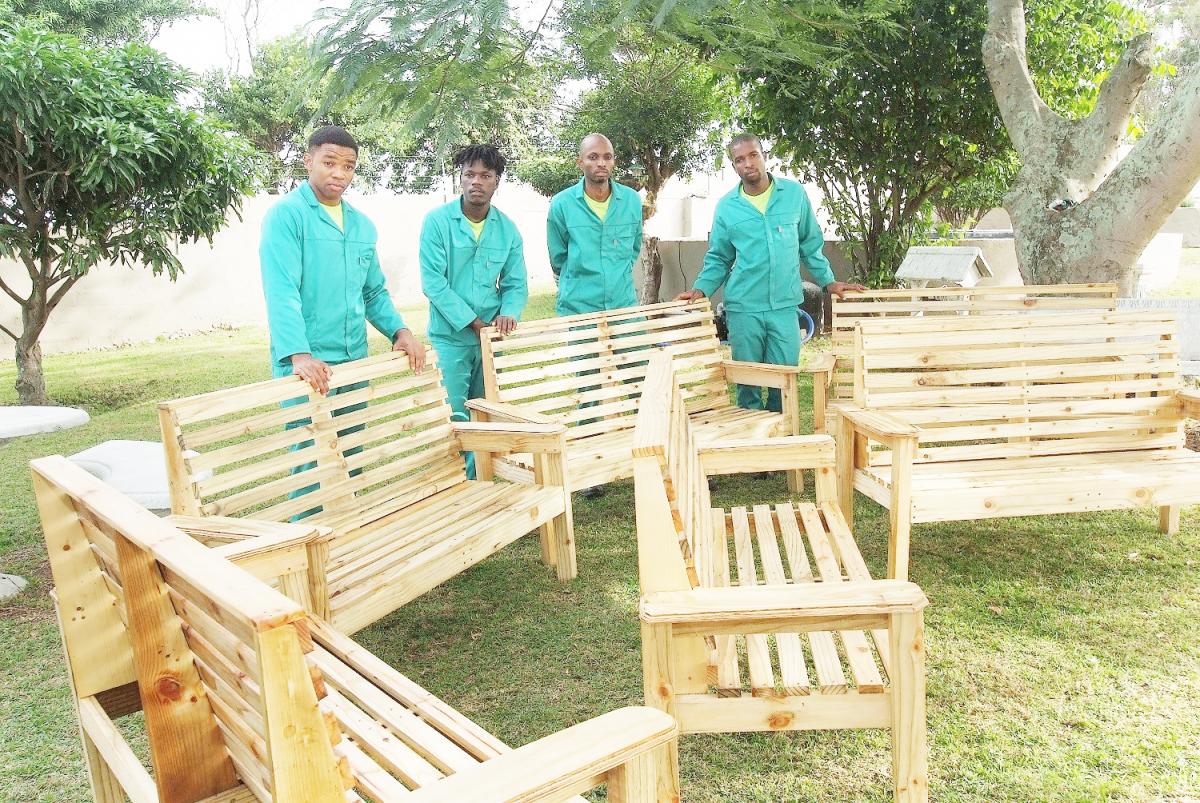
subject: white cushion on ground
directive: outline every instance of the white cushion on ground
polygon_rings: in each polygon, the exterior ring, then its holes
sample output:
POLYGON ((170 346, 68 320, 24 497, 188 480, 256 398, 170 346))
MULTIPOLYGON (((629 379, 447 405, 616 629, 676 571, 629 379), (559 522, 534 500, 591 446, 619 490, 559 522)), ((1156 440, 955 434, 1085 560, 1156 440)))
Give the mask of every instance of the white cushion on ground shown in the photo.
POLYGON ((8 438, 48 432, 74 427, 88 423, 90 418, 86 412, 78 408, 51 406, 16 406, 0 406, 0 438, 8 438))
POLYGON ((170 510, 171 504, 163 448, 159 442, 120 440, 104 442, 71 456, 71 460, 98 478, 125 494, 141 505, 152 510, 170 510))

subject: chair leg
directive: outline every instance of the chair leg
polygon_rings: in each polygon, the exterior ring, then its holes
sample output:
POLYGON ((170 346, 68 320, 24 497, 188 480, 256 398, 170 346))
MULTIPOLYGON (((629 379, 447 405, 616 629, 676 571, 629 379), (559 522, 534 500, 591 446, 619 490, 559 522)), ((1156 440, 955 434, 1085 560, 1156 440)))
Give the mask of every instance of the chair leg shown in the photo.
POLYGON ((118 780, 99 751, 88 733, 81 727, 80 731, 87 767, 90 785, 95 803, 123 803, 126 799, 124 792, 118 780))
POLYGON ((894 800, 898 803, 926 803, 928 798, 926 716, 925 705, 925 657, 923 635, 923 613, 896 613, 890 616, 889 638, 891 650, 891 693, 894 800))
POLYGON ((569 504, 565 513, 551 521, 552 531, 554 559, 558 580, 565 582, 575 578, 577 574, 576 552, 573 529, 573 518, 569 504))
MULTIPOLYGON (((675 696, 676 692, 675 669, 676 659, 671 625, 641 624, 644 692, 646 705, 663 711, 676 718, 675 696)), ((659 748, 660 757, 658 776, 658 800, 672 803, 680 799, 679 774, 678 739, 674 739, 659 748)))
POLYGON ((1159 507, 1159 528, 1160 532, 1170 535, 1177 535, 1180 527, 1180 505, 1171 505, 1159 507))
POLYGON ((888 579, 908 580, 912 521, 912 463, 915 450, 915 441, 904 439, 893 443, 892 454, 891 490, 889 508, 890 528, 888 566, 888 579))

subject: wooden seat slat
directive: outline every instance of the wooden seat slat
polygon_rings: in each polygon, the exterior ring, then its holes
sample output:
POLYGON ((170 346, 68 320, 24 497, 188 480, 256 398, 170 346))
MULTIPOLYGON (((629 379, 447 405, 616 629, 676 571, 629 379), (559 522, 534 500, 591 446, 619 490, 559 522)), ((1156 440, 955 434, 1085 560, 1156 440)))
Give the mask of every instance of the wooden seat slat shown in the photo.
MULTIPOLYGON (((738 649, 738 637, 734 635, 716 635, 715 640, 715 685, 718 697, 740 697, 742 688, 738 649)), ((727 528, 725 512, 719 509, 711 510, 714 542, 713 553, 715 563, 712 573, 714 584, 725 588, 733 586, 730 559, 729 528, 727 528)), ((711 573, 702 571, 703 576, 711 573)))
MULTIPOLYGON (((378 719, 357 707, 335 690, 330 690, 327 697, 322 703, 323 708, 333 713, 348 736, 355 741, 370 763, 364 762, 364 768, 369 770, 371 762, 376 765, 376 770, 384 777, 398 779, 405 787, 415 788, 435 782, 445 776, 394 734, 378 719)), ((361 774, 356 772, 356 780, 361 780, 361 774)))
MULTIPOLYGON (((821 582, 840 582, 843 578, 833 549, 826 536, 823 525, 813 503, 800 503, 797 509, 821 582)), ((847 692, 847 683, 833 634, 825 631, 809 632, 810 646, 821 694, 842 694, 847 692)))
MULTIPOLYGON (((774 696, 776 692, 774 674, 772 668, 771 653, 767 636, 762 634, 750 634, 745 636, 748 669, 750 678, 751 691, 754 696, 774 696)), ((758 582, 753 545, 746 507, 736 507, 731 509, 736 559, 738 586, 757 586, 758 582)))
MULTIPOLYGON (((754 505, 753 510, 754 528, 765 581, 769 585, 786 586, 788 581, 779 550, 772 511, 768 505, 754 505)), ((780 682, 785 694, 808 694, 810 690, 803 649, 799 635, 795 633, 778 633, 775 637, 780 669, 780 682)))
POLYGON ((335 755, 345 757, 353 775, 356 789, 369 796, 371 800, 388 801, 396 799, 402 800, 410 795, 410 790, 388 773, 375 756, 369 755, 355 739, 347 738, 334 747, 335 755))

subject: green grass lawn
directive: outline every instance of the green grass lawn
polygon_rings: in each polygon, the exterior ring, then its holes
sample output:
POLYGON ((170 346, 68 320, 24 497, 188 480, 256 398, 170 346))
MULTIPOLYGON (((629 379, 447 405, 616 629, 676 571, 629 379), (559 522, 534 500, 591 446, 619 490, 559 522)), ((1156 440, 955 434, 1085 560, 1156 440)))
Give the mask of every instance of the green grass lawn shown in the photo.
MULTIPOLYGON (((1200 797, 1200 508, 1185 510, 1181 537, 1161 536, 1151 510, 918 526, 914 531, 912 574, 931 599, 927 620, 931 792, 937 801, 1183 801, 1200 797)), ((363 644, 512 744, 521 744, 607 710, 641 700, 632 484, 622 481, 597 500, 575 500, 580 577, 563 586, 539 563, 536 537, 524 539, 357 635, 363 644)), ((48 387, 56 401, 85 407, 94 419, 86 427, 0 444, 0 571, 28 576, 32 589, 0 607, 0 800, 74 802, 88 797, 52 608, 46 562, 30 488, 27 460, 48 453, 68 454, 112 438, 158 439, 154 402, 267 377, 266 337, 259 329, 210 333, 115 350, 47 358, 48 387)), ((885 731, 849 731, 794 734, 692 736, 680 747, 685 798, 690 801, 880 801, 889 799, 890 753, 885 731)), ((886 555, 886 515, 860 496, 856 532, 871 569, 880 574, 886 555)), ((715 502, 724 505, 785 498, 784 481, 723 480, 715 502)), ((0 403, 13 403, 13 364, 0 362, 0 403)), ((531 312, 550 315, 550 299, 537 297, 531 312)), ((411 314, 413 328, 423 328, 423 315, 411 314)))

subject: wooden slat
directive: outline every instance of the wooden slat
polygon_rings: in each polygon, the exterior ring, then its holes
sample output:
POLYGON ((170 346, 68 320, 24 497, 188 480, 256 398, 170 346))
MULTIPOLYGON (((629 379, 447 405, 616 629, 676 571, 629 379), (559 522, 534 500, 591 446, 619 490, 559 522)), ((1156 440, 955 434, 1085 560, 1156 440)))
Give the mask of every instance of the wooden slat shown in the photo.
MULTIPOLYGON (((740 697, 742 687, 736 637, 731 635, 718 635, 715 639, 716 681, 717 697, 740 697)), ((712 519, 714 544, 713 553, 716 559, 714 570, 716 585, 727 587, 732 586, 729 556, 728 531, 726 527, 724 511, 718 509, 713 511, 712 519)))
MULTIPOLYGON (((771 665, 770 649, 767 637, 761 634, 750 634, 745 637, 748 665, 753 696, 773 696, 775 692, 775 680, 771 665)), ((744 507, 736 507, 731 510, 739 586, 752 586, 758 585, 758 580, 747 512, 744 507)))
MULTIPOLYGON (((753 512, 755 532, 766 585, 787 586, 787 578, 779 551, 772 513, 769 505, 754 505, 753 512)), ((785 694, 808 694, 810 690, 804 656, 799 635, 792 633, 778 633, 775 638, 780 665, 780 680, 785 694)))
MULTIPOLYGON (((841 694, 846 692, 846 682, 832 633, 826 632, 811 632, 809 636, 810 646, 821 694, 841 694)), ((814 505, 810 503, 801 503, 798 510, 821 581, 825 583, 838 583, 842 578, 832 547, 827 539, 814 505)))

